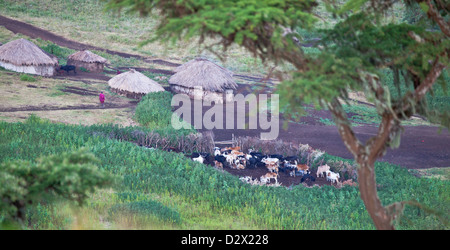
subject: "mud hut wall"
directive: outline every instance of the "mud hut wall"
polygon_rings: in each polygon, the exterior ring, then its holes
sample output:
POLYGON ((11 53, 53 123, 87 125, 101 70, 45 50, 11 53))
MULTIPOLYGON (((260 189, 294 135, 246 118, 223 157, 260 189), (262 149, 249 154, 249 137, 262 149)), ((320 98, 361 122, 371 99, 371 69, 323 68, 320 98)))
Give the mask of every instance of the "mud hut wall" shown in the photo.
POLYGON ((91 72, 96 72, 98 73, 103 72, 104 66, 104 64, 102 63, 95 62, 91 63, 78 61, 72 59, 68 59, 67 64, 69 65, 73 65, 75 66, 77 71, 79 71, 82 66, 84 68, 91 72))
POLYGON ((233 101, 233 90, 229 89, 225 90, 225 95, 224 97, 224 93, 220 92, 203 90, 200 88, 189 88, 177 85, 171 85, 171 88, 172 92, 185 94, 194 99, 198 100, 202 99, 206 101, 213 101, 217 103, 221 103, 233 101))
POLYGON ((126 91, 113 88, 111 88, 111 92, 112 91, 122 96, 124 96, 128 98, 136 99, 140 100, 140 99, 147 94, 143 93, 135 93, 126 91))
POLYGON ((2 67, 8 70, 14 71, 17 72, 31 74, 36 75, 49 76, 53 76, 55 73, 55 66, 43 65, 36 66, 34 65, 21 65, 19 66, 12 64, 6 62, 0 61, 0 67, 2 67))

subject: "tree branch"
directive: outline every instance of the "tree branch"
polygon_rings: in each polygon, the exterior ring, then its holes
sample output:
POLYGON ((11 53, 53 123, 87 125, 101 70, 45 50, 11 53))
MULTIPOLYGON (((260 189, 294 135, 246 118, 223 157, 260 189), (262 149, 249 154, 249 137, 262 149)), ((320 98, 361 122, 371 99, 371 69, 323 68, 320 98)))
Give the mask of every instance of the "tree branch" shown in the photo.
POLYGON ((332 101, 328 103, 328 107, 334 116, 336 121, 336 126, 338 127, 338 131, 344 143, 347 148, 353 155, 355 159, 362 153, 362 145, 360 141, 359 141, 351 127, 350 123, 346 114, 343 109, 341 104, 337 98, 334 98, 332 101))
POLYGON ((414 98, 416 102, 420 101, 431 88, 446 67, 445 65, 439 62, 439 56, 434 60, 433 65, 430 71, 422 82, 415 91, 414 94, 414 98))
MULTIPOLYGON (((406 94, 403 98, 399 103, 400 104, 393 105, 393 109, 395 113, 398 117, 403 117, 403 114, 408 113, 412 113, 407 111, 413 108, 411 105, 411 99, 416 104, 420 102, 421 100, 432 87, 442 72, 446 67, 445 65, 439 62, 439 56, 437 56, 434 61, 431 69, 428 73, 424 80, 418 85, 414 92, 406 94)), ((410 117, 405 117, 408 118, 410 117)))
POLYGON ((450 26, 443 18, 439 13, 437 9, 435 8, 431 2, 431 0, 428 0, 427 3, 428 7, 429 7, 427 12, 428 16, 436 22, 440 28, 443 33, 448 37, 450 37, 450 26))

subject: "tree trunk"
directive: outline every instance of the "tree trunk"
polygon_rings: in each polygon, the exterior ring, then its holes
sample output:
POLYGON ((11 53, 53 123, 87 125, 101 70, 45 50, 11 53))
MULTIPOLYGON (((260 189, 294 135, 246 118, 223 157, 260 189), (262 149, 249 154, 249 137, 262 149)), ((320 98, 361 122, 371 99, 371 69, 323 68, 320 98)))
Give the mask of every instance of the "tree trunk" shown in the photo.
POLYGON ((378 136, 373 137, 367 142, 367 146, 362 145, 356 136, 340 103, 336 98, 328 106, 335 118, 339 133, 347 149, 353 154, 355 160, 359 165, 358 170, 358 180, 361 199, 362 199, 368 212, 372 219, 376 228, 382 230, 391 230, 395 229, 391 223, 391 219, 386 210, 383 206, 378 196, 376 186, 374 164, 377 158, 384 149, 393 125, 392 120, 392 115, 387 114, 383 117, 382 122, 379 128, 378 136))
POLYGON ((390 216, 388 215, 386 210, 383 206, 378 196, 376 186, 374 165, 368 162, 375 162, 368 159, 363 159, 363 157, 358 157, 357 161, 359 165, 358 172, 358 180, 361 199, 362 199, 368 212, 372 219, 376 228, 380 230, 393 230, 395 229, 391 222, 390 216))

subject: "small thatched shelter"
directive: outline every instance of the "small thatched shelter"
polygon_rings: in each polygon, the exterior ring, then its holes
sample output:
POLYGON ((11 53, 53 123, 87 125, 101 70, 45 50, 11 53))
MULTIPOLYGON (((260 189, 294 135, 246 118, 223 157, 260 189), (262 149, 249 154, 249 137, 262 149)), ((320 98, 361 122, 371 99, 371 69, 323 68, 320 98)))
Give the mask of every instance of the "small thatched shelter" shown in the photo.
POLYGON ((224 92, 226 102, 237 87, 236 82, 232 79, 233 73, 229 70, 224 68, 206 59, 200 58, 196 58, 176 68, 176 73, 168 80, 171 87, 171 90, 177 93, 183 93, 195 99, 200 99, 214 101, 220 103, 224 101, 224 92))
POLYGON ((12 41, 0 46, 0 66, 4 68, 9 70, 31 74, 46 76, 50 76, 54 75, 56 66, 58 66, 58 62, 57 58, 49 54, 37 46, 33 43, 25 39, 22 38, 17 40, 12 41))
POLYGON ((145 95, 150 92, 154 92, 165 91, 165 90, 160 84, 141 73, 132 69, 130 71, 120 74, 110 79, 108 83, 111 88, 111 90, 121 95, 127 96, 129 98, 141 99, 145 95))
POLYGON ((108 62, 107 59, 104 58, 96 54, 95 54, 88 50, 83 50, 85 51, 79 51, 69 55, 67 62, 68 65, 74 65, 78 71, 79 70, 81 66, 82 67, 90 71, 91 72, 103 72, 104 66, 104 64, 108 62))

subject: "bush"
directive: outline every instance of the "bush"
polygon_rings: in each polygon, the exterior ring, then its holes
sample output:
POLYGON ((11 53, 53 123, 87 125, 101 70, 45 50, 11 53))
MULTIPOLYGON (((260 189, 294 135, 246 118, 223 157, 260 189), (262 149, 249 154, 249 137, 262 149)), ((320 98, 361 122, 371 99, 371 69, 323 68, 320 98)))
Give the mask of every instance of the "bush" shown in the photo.
POLYGON ((25 74, 21 74, 20 76, 20 80, 23 81, 32 82, 36 82, 37 80, 33 77, 29 75, 25 74))
POLYGON ((43 50, 50 54, 54 55, 59 58, 66 58, 71 54, 75 52, 75 50, 70 49, 56 45, 56 44, 51 43, 47 45, 42 47, 43 50))
POLYGON ((25 211, 28 206, 37 204, 42 201, 49 201, 59 197, 69 200, 77 201, 81 206, 90 193, 94 191, 95 187, 101 187, 110 186, 113 181, 112 175, 108 172, 99 169, 94 164, 99 161, 94 155, 83 149, 72 153, 65 153, 44 157, 37 159, 37 163, 33 163, 29 161, 19 160, 6 162, 0 165, 0 181, 2 184, 0 187, 0 210, 5 218, 20 222, 24 220, 26 215, 25 211))

